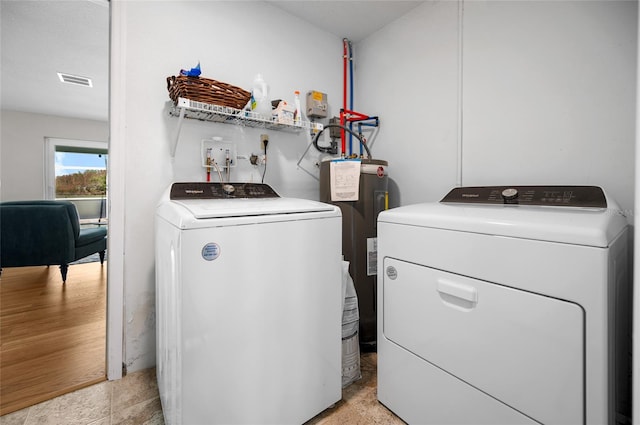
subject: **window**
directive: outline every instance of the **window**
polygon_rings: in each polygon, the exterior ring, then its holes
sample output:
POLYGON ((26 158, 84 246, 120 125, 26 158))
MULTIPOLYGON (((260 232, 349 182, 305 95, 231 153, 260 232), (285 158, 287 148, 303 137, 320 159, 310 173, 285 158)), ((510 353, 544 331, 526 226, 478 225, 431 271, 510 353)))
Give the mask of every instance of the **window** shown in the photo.
POLYGON ((106 224, 107 212, 107 175, 108 155, 107 144, 102 142, 46 138, 46 191, 45 198, 50 199, 67 199, 75 204, 82 224, 106 224))

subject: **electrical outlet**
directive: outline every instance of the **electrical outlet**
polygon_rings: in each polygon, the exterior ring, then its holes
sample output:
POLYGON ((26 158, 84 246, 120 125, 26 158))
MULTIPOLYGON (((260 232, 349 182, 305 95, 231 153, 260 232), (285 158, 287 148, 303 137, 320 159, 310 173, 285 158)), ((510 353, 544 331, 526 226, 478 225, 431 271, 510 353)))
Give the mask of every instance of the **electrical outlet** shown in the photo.
POLYGON ((261 142, 261 149, 264 151, 269 142, 269 138, 268 134, 261 134, 260 138, 261 142))

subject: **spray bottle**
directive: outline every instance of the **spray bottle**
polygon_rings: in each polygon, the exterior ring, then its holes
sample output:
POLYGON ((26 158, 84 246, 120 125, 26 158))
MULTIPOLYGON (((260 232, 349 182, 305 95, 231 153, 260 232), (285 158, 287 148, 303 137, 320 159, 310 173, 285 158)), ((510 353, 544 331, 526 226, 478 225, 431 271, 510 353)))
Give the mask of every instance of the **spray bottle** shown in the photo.
POLYGON ((299 98, 300 92, 296 90, 294 93, 295 97, 294 103, 295 105, 294 124, 297 125, 301 125, 301 113, 300 96, 299 98))

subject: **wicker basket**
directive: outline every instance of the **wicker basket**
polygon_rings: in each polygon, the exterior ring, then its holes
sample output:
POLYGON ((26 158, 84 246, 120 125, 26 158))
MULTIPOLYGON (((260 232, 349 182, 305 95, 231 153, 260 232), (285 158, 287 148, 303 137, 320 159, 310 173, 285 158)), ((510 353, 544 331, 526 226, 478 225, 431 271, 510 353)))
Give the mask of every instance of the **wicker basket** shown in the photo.
POLYGON ((167 88, 169 93, 169 97, 176 103, 179 97, 205 103, 229 107, 237 109, 243 109, 251 97, 251 93, 241 88, 225 83, 214 80, 201 77, 192 77, 179 75, 167 77, 167 88))

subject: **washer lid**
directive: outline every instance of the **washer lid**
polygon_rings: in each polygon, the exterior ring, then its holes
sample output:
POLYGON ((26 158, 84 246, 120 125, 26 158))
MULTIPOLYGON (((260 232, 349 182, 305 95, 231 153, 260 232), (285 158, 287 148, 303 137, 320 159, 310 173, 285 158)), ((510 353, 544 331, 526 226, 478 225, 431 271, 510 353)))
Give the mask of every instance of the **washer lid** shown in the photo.
MULTIPOLYGON (((609 208, 551 207, 543 206, 499 205, 443 203, 426 203, 400 207, 381 212, 378 217, 378 222, 401 224, 491 235, 600 247, 606 247, 628 225, 625 216, 617 209, 609 208)), ((608 205, 612 208, 616 204, 608 199, 608 205)))
POLYGON ((218 218, 227 217, 258 216, 280 214, 307 213, 313 212, 334 211, 335 207, 331 205, 305 199, 289 198, 279 198, 272 198, 259 199, 249 198, 219 199, 201 199, 177 200, 169 201, 185 207, 196 219, 218 218))

